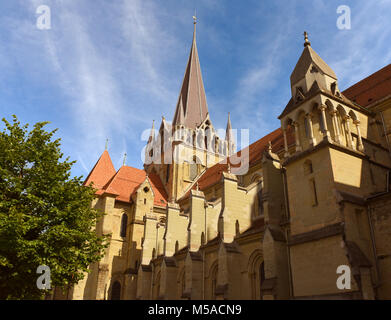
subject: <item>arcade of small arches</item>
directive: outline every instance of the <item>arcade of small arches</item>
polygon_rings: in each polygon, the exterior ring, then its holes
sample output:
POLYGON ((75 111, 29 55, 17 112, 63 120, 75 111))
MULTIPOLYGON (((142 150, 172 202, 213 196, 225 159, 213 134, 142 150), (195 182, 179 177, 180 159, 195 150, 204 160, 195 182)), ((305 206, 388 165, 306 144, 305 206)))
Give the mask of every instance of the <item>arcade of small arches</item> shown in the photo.
POLYGON ((200 127, 194 130, 192 129, 186 128, 182 125, 178 125, 174 133, 174 141, 178 141, 190 146, 211 152, 226 156, 233 152, 235 147, 233 142, 225 140, 221 140, 213 128, 206 124, 205 127, 200 127))
POLYGON ((355 150, 363 152, 364 150, 360 128, 360 121, 356 111, 349 107, 334 103, 327 99, 322 103, 314 102, 301 107, 290 114, 281 119, 284 140, 285 156, 288 156, 288 148, 286 132, 293 126, 296 147, 295 151, 298 152, 310 147, 314 146, 324 139, 329 139, 336 143, 355 150), (354 142, 351 133, 355 133, 357 137, 354 142))

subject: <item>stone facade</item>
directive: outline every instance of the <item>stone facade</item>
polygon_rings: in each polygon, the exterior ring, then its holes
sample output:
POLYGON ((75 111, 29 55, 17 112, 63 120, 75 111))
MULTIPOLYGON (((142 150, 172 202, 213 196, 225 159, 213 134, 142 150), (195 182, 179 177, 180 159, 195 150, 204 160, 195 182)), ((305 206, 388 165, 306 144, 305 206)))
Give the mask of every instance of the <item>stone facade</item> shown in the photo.
POLYGON ((218 137, 210 120, 201 74, 194 31, 193 43, 172 125, 163 118, 158 132, 153 126, 146 150, 144 171, 124 166, 116 173, 106 150, 85 182, 94 184, 98 190, 92 206, 107 213, 97 226, 97 233, 111 233, 110 245, 103 260, 93 266, 85 278, 66 295, 73 299, 386 299, 391 299, 391 202, 390 183, 391 85, 383 85, 391 76, 391 68, 387 67, 343 92, 339 91, 337 75, 317 54, 306 39, 303 52, 291 76, 292 97, 280 115, 281 127, 252 144, 240 153, 241 160, 248 163, 249 169, 240 173, 232 160, 236 153, 229 118, 225 140, 218 137), (337 285, 339 266, 348 266, 351 273, 351 286, 339 289, 337 285), (367 98, 368 90, 373 90, 371 98, 367 98))

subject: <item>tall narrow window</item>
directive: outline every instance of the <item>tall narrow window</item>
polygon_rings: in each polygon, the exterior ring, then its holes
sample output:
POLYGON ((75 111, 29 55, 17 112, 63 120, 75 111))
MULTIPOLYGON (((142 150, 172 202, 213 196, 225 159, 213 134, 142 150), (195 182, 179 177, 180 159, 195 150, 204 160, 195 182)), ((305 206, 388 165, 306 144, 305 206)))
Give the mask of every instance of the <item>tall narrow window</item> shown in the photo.
POLYGON ((197 174, 197 164, 195 163, 190 163, 189 168, 189 179, 192 181, 196 178, 197 174))
POLYGON ((197 136, 197 147, 203 149, 204 147, 204 137, 202 131, 199 131, 198 135, 197 136))
POLYGON ((304 120, 305 134, 307 138, 310 138, 310 133, 309 122, 307 117, 305 117, 304 120))
POLYGON ((122 237, 126 237, 127 222, 128 218, 126 213, 125 212, 122 216, 121 222, 120 235, 122 237))
POLYGON ((317 192, 316 188, 315 179, 310 179, 309 181, 311 190, 311 194, 312 204, 314 206, 318 205, 318 201, 317 192))
POLYGON ((260 189, 259 188, 257 196, 258 200, 258 215, 263 215, 264 211, 263 206, 263 189, 261 186, 260 189))
POLYGON ((319 124, 321 132, 323 133, 325 128, 322 115, 320 111, 319 116, 319 124))
POLYGON ((240 221, 236 220, 235 229, 236 235, 239 235, 240 231, 240 227, 239 222, 240 221))
POLYGON ((189 179, 193 181, 196 178, 198 174, 198 167, 200 162, 197 157, 194 157, 192 162, 189 165, 189 179))
POLYGON ((303 168, 304 166, 304 174, 307 175, 313 173, 313 170, 312 161, 307 159, 304 163, 303 168))

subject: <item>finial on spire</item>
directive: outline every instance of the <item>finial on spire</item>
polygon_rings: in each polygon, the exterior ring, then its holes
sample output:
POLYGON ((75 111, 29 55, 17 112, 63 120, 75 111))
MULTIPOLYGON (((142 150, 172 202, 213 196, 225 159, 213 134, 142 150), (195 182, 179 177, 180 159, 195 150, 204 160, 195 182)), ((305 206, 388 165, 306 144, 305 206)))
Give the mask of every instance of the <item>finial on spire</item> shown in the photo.
POLYGON ((193 19, 193 23, 196 24, 197 23, 196 10, 195 8, 193 19))
POLYGON ((105 150, 108 150, 108 143, 109 139, 107 137, 106 139, 105 150))
POLYGON ((311 46, 311 44, 308 39, 308 34, 305 30, 304 32, 304 41, 305 39, 304 47, 309 46, 311 46))
POLYGON ((124 154, 123 165, 124 166, 125 166, 127 155, 126 151, 124 154))

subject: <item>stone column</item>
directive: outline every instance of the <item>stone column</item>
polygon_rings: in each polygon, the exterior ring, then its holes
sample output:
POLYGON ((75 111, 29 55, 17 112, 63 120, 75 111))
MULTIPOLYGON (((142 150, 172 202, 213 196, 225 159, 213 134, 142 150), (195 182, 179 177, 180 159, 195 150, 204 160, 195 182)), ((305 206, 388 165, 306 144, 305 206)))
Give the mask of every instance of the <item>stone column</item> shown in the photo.
POLYGON ((332 110, 330 114, 331 114, 333 126, 334 131, 335 135, 335 141, 340 144, 341 144, 341 136, 338 123, 337 112, 336 110, 332 110))
POLYGON ((302 150, 301 143, 300 145, 299 130, 299 123, 297 122, 293 122, 293 126, 295 127, 295 132, 296 148, 296 152, 298 152, 302 150))
POLYGON ((289 155, 288 146, 286 133, 286 129, 282 129, 283 133, 284 141, 284 148, 285 150, 284 157, 288 157, 289 155))
POLYGON ((330 137, 330 131, 329 133, 327 125, 326 112, 325 114, 326 107, 325 105, 321 105, 319 108, 321 112, 321 116, 323 121, 324 130, 323 135, 325 137, 330 137))
POLYGON ((344 120, 347 133, 347 141, 348 147, 353 148, 351 132, 350 127, 350 122, 349 124, 350 117, 346 115, 345 115, 343 119, 344 120))
POLYGON ((313 116, 312 113, 308 113, 306 117, 307 117, 309 134, 310 145, 314 146, 316 143, 316 141, 313 134, 313 130, 312 117, 313 116))
POLYGON ((353 122, 356 126, 358 138, 358 150, 360 151, 364 151, 364 147, 363 146, 361 134, 360 128, 359 124, 360 126, 360 121, 358 120, 354 120, 353 122))

